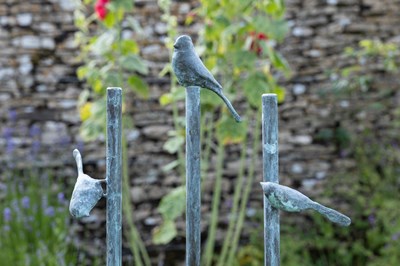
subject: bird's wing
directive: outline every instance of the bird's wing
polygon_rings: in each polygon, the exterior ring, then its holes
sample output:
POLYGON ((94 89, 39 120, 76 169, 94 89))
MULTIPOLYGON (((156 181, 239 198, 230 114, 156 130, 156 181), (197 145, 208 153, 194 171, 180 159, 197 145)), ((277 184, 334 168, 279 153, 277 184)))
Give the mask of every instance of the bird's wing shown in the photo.
POLYGON ((196 53, 193 64, 188 64, 191 66, 188 68, 194 68, 190 70, 192 70, 199 75, 199 77, 202 81, 202 82, 201 86, 209 89, 213 89, 215 87, 219 87, 217 88, 222 89, 222 87, 207 68, 206 67, 198 55, 196 53))

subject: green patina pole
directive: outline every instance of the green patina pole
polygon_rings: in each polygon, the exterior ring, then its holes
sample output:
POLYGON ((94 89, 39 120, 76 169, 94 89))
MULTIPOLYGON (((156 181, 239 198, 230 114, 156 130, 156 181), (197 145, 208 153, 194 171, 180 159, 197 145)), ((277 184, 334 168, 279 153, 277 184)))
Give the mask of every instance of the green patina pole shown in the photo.
POLYGON ((279 185, 279 173, 278 156, 279 152, 278 141, 278 120, 277 97, 275 94, 264 94, 262 97, 262 103, 263 111, 262 122, 263 130, 262 134, 263 140, 263 182, 260 182, 264 192, 264 266, 280 266, 280 239, 279 216, 279 210, 291 212, 298 212, 309 209, 312 209, 322 214, 332 222, 344 226, 348 226, 352 223, 350 218, 337 211, 322 205, 317 202, 313 201, 303 194, 298 191, 285 186, 279 185))
POLYGON ((186 35, 179 36, 174 44, 174 52, 172 58, 172 68, 178 80, 179 84, 186 87, 186 193, 186 266, 196 266, 200 265, 201 232, 200 221, 201 221, 200 212, 201 203, 200 198, 200 99, 200 88, 206 88, 217 94, 225 103, 236 121, 240 122, 241 118, 232 105, 222 92, 222 86, 218 83, 210 72, 204 65, 196 52, 191 38, 186 35))
MULTIPOLYGON (((263 155, 263 181, 268 182, 279 183, 279 172, 278 157, 279 153, 278 146, 278 119, 277 98, 277 94, 264 94, 262 97, 262 133, 263 155)), ((265 195, 264 198, 264 266, 276 266, 280 265, 280 237, 279 214, 279 210, 272 207, 265 195)))
POLYGON ((200 162, 200 87, 194 86, 190 86, 186 88, 186 266, 200 266, 201 235, 201 197, 200 193, 201 189, 200 162))
POLYGON ((107 244, 107 266, 120 266, 122 258, 122 204, 121 179, 122 173, 122 148, 121 144, 122 128, 121 124, 122 96, 122 92, 121 88, 107 88, 107 116, 106 161, 107 202, 107 216, 106 220, 107 244))

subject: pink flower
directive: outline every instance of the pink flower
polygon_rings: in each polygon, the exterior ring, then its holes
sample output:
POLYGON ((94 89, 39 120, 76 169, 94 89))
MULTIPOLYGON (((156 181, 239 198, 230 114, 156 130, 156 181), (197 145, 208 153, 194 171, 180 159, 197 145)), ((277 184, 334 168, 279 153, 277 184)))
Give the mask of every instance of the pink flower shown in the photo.
POLYGON ((111 1, 109 0, 98 0, 95 5, 95 11, 97 15, 100 20, 104 20, 107 14, 107 10, 106 5, 111 1))

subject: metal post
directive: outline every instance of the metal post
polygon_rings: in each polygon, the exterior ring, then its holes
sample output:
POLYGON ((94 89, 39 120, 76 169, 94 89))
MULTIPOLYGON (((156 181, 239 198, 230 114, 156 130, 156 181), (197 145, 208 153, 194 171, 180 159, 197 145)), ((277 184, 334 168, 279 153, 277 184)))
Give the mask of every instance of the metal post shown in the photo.
POLYGON ((122 150, 121 141, 122 131, 121 124, 122 94, 121 88, 107 88, 107 121, 106 166, 107 198, 107 216, 106 220, 107 246, 107 266, 120 266, 122 257, 122 226, 121 222, 122 218, 122 203, 121 180, 122 158, 122 150))
POLYGON ((200 170, 200 87, 194 86, 190 86, 186 88, 186 266, 200 266, 201 230, 200 224, 201 222, 201 202, 200 187, 201 183, 200 170))
MULTIPOLYGON (((264 94, 262 97, 262 132, 263 154, 263 182, 270 182, 279 183, 278 158, 279 151, 278 148, 278 121, 277 98, 276 94, 264 94)), ((265 195, 264 198, 264 266, 276 266, 280 265, 280 238, 279 215, 279 210, 271 206, 265 195)))

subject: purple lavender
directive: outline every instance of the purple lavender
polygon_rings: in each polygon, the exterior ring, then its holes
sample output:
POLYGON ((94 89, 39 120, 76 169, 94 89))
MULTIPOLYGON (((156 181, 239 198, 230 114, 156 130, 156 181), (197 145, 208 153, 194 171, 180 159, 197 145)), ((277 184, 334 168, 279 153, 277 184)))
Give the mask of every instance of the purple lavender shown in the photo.
POLYGON ((11 109, 11 107, 8 111, 8 119, 13 123, 16 121, 17 117, 17 111, 16 113, 15 109, 11 109))
POLYGON ((55 213, 54 207, 52 206, 50 206, 46 208, 44 213, 45 213, 46 216, 53 217, 55 213))
POLYGON ((35 156, 37 155, 40 149, 41 144, 39 140, 35 139, 34 141, 33 139, 31 150, 32 154, 35 156))
POLYGON ((61 147, 67 147, 71 142, 71 138, 68 136, 64 136, 60 139, 59 143, 61 147))
POLYGON ((34 125, 32 126, 31 126, 29 130, 29 134, 31 137, 35 137, 39 135, 40 135, 41 131, 39 126, 35 125, 34 125))
POLYGON ((65 204, 66 200, 65 199, 65 194, 63 192, 59 192, 57 195, 58 203, 62 205, 65 204))
POLYGON ((374 226, 376 223, 376 218, 374 214, 370 214, 368 217, 368 221, 371 226, 374 226))
POLYGON ((10 222, 11 220, 11 214, 12 216, 11 209, 7 207, 3 210, 3 217, 5 221, 6 222, 10 222))
POLYGON ((0 183, 0 191, 7 191, 7 185, 2 183, 0 183))
POLYGON ((6 140, 7 139, 11 138, 14 130, 12 129, 14 128, 6 127, 3 129, 3 136, 6 140))
POLYGON ((3 137, 5 138, 6 142, 6 151, 7 153, 11 153, 15 150, 15 146, 14 142, 12 138, 13 133, 13 129, 9 127, 5 127, 3 131, 3 137))
POLYGON ((24 196, 21 200, 21 204, 24 209, 28 209, 30 206, 30 198, 28 196, 24 196))
POLYGON ((399 240, 400 236, 400 231, 396 233, 391 236, 391 238, 394 242, 395 241, 399 240))
POLYGON ((77 141, 76 145, 78 150, 82 153, 84 150, 84 142, 80 140, 78 141, 77 141))

